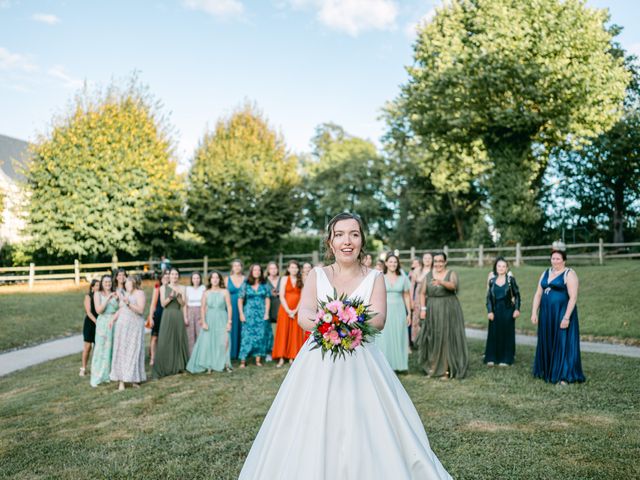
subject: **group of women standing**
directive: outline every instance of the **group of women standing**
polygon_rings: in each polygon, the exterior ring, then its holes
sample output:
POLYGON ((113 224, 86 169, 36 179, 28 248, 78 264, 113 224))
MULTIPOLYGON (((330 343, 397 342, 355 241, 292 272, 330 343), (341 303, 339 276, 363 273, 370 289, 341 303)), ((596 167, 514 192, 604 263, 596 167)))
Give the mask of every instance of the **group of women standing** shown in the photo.
MULTIPOLYGON (((154 379, 184 371, 195 372, 231 370, 231 360, 238 359, 244 369, 250 356, 257 366, 263 366, 262 360, 278 359, 277 367, 293 361, 308 335, 298 325, 297 316, 304 279, 312 265, 290 261, 282 278, 275 262, 268 263, 265 276, 259 263, 251 265, 245 277, 241 261, 232 262, 230 275, 226 279, 217 271, 210 273, 206 288, 199 273, 194 271, 186 288, 179 284, 180 273, 176 268, 164 272, 153 293, 147 326, 151 328, 150 363, 154 379)), ((397 255, 389 254, 376 267, 382 269, 387 295, 386 326, 375 341, 394 371, 408 371, 408 356, 412 348, 417 349, 419 364, 428 376, 445 379, 465 377, 469 360, 462 309, 457 297, 459 283, 457 273, 447 268, 447 255, 443 252, 427 253, 420 259, 414 259, 408 275, 403 272, 397 255)), ((144 323, 142 319, 145 303, 139 277, 127 277, 123 269, 114 275, 92 281, 85 302, 84 347, 80 375, 85 375, 91 347, 95 343, 91 365, 91 386, 107 381, 118 381, 121 390, 126 383, 138 384, 146 379, 144 368, 144 323)), ((552 266, 541 275, 534 298, 531 321, 539 327, 533 374, 555 384, 585 381, 580 358, 577 307, 578 278, 574 271, 566 266, 566 253, 555 250, 550 257, 552 266)), ((484 359, 486 366, 509 366, 515 361, 515 321, 520 316, 521 298, 518 284, 505 259, 498 257, 488 278, 486 300, 488 328, 484 359)), ((369 255, 364 262, 373 263, 369 255)))
MULTIPOLYGON (((387 293, 387 320, 384 329, 375 341, 384 354, 393 370, 400 372, 408 370, 408 358, 411 346, 418 349, 418 362, 428 376, 444 379, 465 377, 468 368, 469 357, 462 309, 457 297, 459 283, 457 273, 447 268, 447 257, 444 252, 424 253, 422 259, 413 259, 410 273, 406 275, 402 272, 398 256, 389 253, 378 267, 383 271, 387 293)), ((555 249, 551 255, 552 267, 544 272, 540 278, 533 302, 531 322, 538 325, 538 339, 533 374, 549 382, 565 384, 585 381, 581 366, 576 302, 579 282, 574 271, 566 267, 566 253, 555 249)), ((488 322, 487 340, 484 355, 484 363, 490 367, 497 366, 505 367, 513 364, 515 359, 515 321, 520 316, 521 300, 519 286, 505 259, 498 256, 488 277, 486 299, 488 322)))
POLYGON ((80 375, 85 376, 88 357, 93 343, 93 355, 91 363, 91 386, 96 387, 100 384, 111 381, 117 381, 119 390, 123 390, 126 382, 136 386, 147 379, 144 367, 144 321, 142 316, 145 306, 145 296, 141 288, 140 276, 127 277, 123 270, 118 270, 113 283, 111 275, 105 275, 98 281, 92 281, 85 302, 86 317, 83 331, 85 343, 83 354, 83 365, 80 370, 80 375))
MULTIPOLYGON (((176 267, 164 272, 154 288, 146 326, 151 329, 150 362, 154 379, 186 371, 194 373, 231 370, 231 359, 240 359, 240 368, 245 368, 249 357, 255 357, 255 365, 262 366, 262 359, 278 359, 277 367, 281 367, 286 361, 292 362, 305 340, 304 333, 297 323, 297 314, 303 282, 303 269, 296 260, 289 261, 284 277, 280 277, 277 264, 271 262, 267 267, 267 276, 263 275, 262 267, 258 264, 251 265, 245 278, 241 261, 237 260, 232 263, 230 275, 225 279, 220 272, 212 271, 204 286, 199 272, 192 273, 189 286, 184 287, 179 284, 180 274, 176 267)), ((94 340, 95 344, 92 366, 92 385, 122 377, 128 382, 136 383, 145 380, 122 375, 119 369, 112 366, 111 354, 120 355, 113 335, 113 321, 121 322, 130 312, 138 316, 141 329, 140 341, 143 346, 144 323, 141 319, 145 301, 136 292, 142 293, 137 284, 131 289, 124 271, 119 271, 116 277, 119 283, 112 288, 110 276, 104 276, 101 282, 92 282, 91 289, 93 293, 86 299, 85 339, 87 347, 83 355, 82 376, 86 370, 86 362, 94 340), (93 337, 89 336, 92 325, 96 331, 93 337)), ((140 356, 140 367, 144 373, 144 349, 137 351, 140 356)))

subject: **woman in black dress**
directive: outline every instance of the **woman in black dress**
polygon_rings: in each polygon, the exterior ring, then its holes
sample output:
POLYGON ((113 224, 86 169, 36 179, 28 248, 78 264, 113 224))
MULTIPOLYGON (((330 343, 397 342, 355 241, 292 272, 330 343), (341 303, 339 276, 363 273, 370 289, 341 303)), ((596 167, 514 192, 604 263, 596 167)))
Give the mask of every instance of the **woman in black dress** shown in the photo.
POLYGON ((497 363, 500 366, 508 366, 513 364, 515 353, 515 320, 519 317, 521 300, 519 289, 515 277, 509 272, 507 261, 503 257, 499 257, 495 260, 493 270, 489 277, 486 301, 489 322, 487 339, 484 358, 484 363, 491 367, 497 363))
POLYGON ((160 281, 156 284, 152 295, 152 299, 149 312, 149 318, 151 326, 150 355, 150 365, 153 366, 155 359, 156 350, 158 341, 158 337, 163 310, 163 309, 160 299, 160 290, 165 288, 169 281, 169 270, 164 270, 161 275, 160 281))
POLYGON ((95 308, 94 299, 94 295, 99 289, 99 279, 93 279, 90 285, 89 292, 85 295, 84 302, 85 315, 83 329, 84 345, 82 355, 82 366, 79 373, 80 376, 85 376, 88 359, 95 341, 95 337, 96 323, 98 315, 95 308))

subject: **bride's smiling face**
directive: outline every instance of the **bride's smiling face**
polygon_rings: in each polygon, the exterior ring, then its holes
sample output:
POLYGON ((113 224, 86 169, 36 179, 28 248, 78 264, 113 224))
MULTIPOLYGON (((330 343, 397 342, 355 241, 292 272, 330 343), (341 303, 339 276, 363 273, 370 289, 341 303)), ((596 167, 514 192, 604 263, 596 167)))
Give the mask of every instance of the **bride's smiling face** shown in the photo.
POLYGON ((354 219, 346 219, 336 222, 333 228, 330 245, 336 260, 342 262, 352 262, 357 260, 362 246, 362 236, 358 222, 354 219))

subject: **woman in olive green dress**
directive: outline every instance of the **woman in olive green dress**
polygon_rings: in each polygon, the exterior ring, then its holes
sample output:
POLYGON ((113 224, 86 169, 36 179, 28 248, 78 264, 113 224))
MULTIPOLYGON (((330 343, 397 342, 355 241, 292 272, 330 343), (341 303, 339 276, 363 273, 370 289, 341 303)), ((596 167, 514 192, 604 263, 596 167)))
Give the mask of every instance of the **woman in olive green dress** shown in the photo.
POLYGON ((456 294, 458 287, 458 278, 456 273, 447 269, 447 255, 441 252, 433 255, 433 271, 427 273, 421 291, 421 318, 425 320, 417 341, 419 348, 419 362, 426 373, 430 376, 444 379, 465 377, 468 366, 468 351, 462 310, 456 294))
POLYGON ((179 271, 173 267, 170 272, 169 284, 160 288, 160 300, 163 310, 155 359, 151 378, 158 378, 179 373, 185 371, 189 357, 187 333, 183 310, 186 296, 183 287, 178 284, 179 278, 179 271))

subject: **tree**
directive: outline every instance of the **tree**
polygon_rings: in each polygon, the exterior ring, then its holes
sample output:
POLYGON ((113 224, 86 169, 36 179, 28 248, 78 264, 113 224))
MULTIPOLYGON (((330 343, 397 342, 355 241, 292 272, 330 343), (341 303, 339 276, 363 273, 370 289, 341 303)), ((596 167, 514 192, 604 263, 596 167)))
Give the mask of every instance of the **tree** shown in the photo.
MULTIPOLYGON (((636 218, 640 210, 637 203, 640 199, 640 75, 634 56, 627 56, 625 63, 633 76, 627 90, 624 115, 612 128, 595 138, 591 143, 580 149, 566 152, 559 152, 557 159, 559 172, 563 189, 562 196, 569 199, 576 204, 570 211, 577 225, 586 227, 590 230, 609 230, 614 243, 623 243, 625 239, 625 230, 635 226, 636 218)), ((624 57, 624 51, 616 44, 614 48, 618 56, 624 57)))
POLYGON ((620 116, 622 99, 629 76, 621 61, 608 52, 612 35, 604 27, 607 17, 606 11, 587 8, 581 0, 453 0, 439 9, 431 21, 421 26, 414 48, 414 65, 408 68, 410 78, 396 102, 414 134, 424 139, 440 137, 448 143, 466 146, 480 140, 492 167, 482 182, 487 191, 493 221, 502 242, 533 240, 543 220, 543 213, 537 204, 550 148, 557 145, 577 143, 610 128, 620 116))
POLYGON ((269 127, 268 122, 255 106, 247 104, 231 114, 228 118, 218 121, 213 131, 205 134, 196 150, 188 181, 187 218, 193 231, 200 235, 210 247, 228 255, 254 254, 267 251, 289 232, 297 220, 300 210, 298 162, 296 157, 288 153, 283 138, 269 127))
POLYGON ((344 210, 360 215, 372 233, 381 238, 388 232, 392 218, 392 209, 384 193, 385 189, 384 184, 387 179, 385 162, 373 143, 347 134, 342 127, 331 123, 319 125, 312 140, 313 150, 312 156, 305 164, 305 181, 306 211, 310 226, 322 231, 330 218, 344 210))
POLYGON ((397 102, 386 105, 383 116, 389 128, 383 139, 389 159, 388 176, 392 179, 389 197, 398 206, 400 219, 392 237, 394 245, 406 247, 413 245, 457 245, 474 244, 487 238, 489 233, 480 217, 486 197, 479 180, 485 175, 489 165, 485 153, 478 141, 466 146, 448 141, 438 136, 421 137, 414 133, 397 102))
POLYGON ((33 157, 26 172, 26 185, 29 199, 28 222, 29 246, 36 254, 66 258, 93 258, 118 252, 133 255, 143 252, 161 253, 172 240, 174 230, 179 227, 182 217, 182 184, 177 174, 166 120, 160 114, 160 106, 134 76, 124 88, 113 84, 103 93, 84 90, 77 95, 69 112, 64 116, 54 119, 51 131, 40 136, 32 147, 33 157))

